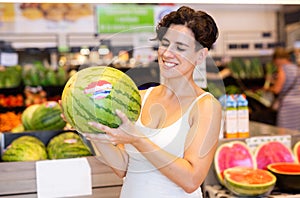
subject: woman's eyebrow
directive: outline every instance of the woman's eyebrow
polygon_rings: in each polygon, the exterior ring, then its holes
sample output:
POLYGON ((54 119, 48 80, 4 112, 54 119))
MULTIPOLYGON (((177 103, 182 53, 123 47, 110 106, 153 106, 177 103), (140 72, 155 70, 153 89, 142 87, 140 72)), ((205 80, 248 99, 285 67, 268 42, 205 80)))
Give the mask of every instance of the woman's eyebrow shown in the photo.
POLYGON ((185 43, 180 42, 176 42, 176 44, 181 45, 188 47, 189 47, 189 45, 185 43))

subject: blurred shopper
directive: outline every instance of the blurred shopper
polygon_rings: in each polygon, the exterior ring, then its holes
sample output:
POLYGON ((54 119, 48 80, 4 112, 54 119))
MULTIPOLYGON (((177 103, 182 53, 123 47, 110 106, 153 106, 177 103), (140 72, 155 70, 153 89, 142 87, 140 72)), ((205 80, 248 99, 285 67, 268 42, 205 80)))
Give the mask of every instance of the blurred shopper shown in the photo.
POLYGON ((278 103, 274 104, 276 109, 278 110, 277 117, 277 126, 291 129, 295 129, 300 130, 300 118, 299 114, 300 110, 300 81, 299 70, 298 66, 291 61, 291 57, 287 50, 283 47, 279 47, 274 50, 273 58, 273 62, 277 68, 277 74, 274 80, 273 85, 268 89, 276 95, 278 99, 278 103))

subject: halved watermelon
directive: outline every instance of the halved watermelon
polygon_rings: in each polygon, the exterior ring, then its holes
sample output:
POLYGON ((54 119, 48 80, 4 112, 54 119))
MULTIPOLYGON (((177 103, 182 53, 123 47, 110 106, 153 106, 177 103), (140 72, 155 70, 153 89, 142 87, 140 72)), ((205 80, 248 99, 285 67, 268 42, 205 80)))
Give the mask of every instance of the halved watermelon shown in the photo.
POLYGON ((263 143, 259 146, 258 146, 255 152, 255 157, 257 164, 257 168, 267 170, 267 166, 272 163, 279 162, 295 162, 295 160, 292 151, 286 146, 282 143, 278 141, 272 141, 263 143))
POLYGON ((294 157, 295 155, 295 160, 300 163, 300 141, 299 141, 294 145, 293 149, 294 157))
POLYGON ((270 172, 265 170, 248 168, 246 167, 234 167, 232 168, 226 169, 224 172, 224 182, 226 187, 233 193, 239 196, 258 196, 266 194, 270 192, 274 188, 276 181, 276 177, 270 172))
POLYGON ((224 170, 225 170, 232 167, 238 167, 236 166, 243 167, 256 168, 256 163, 255 159, 252 154, 250 149, 244 142, 240 141, 232 141, 230 142, 224 143, 220 145, 217 149, 214 159, 214 163, 217 176, 220 182, 220 183, 224 185, 224 178, 223 174, 224 170))
POLYGON ((300 192, 300 164, 298 163, 281 162, 277 163, 273 163, 268 165, 266 168, 276 176, 277 180, 276 184, 281 191, 288 192, 300 192))

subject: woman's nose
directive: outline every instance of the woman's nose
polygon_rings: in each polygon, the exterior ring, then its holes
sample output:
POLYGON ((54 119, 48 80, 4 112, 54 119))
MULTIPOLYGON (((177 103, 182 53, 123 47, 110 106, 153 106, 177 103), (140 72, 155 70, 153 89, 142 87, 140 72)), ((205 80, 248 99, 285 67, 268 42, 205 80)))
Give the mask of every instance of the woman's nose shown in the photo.
POLYGON ((164 50, 163 55, 165 57, 174 57, 174 51, 171 46, 169 46, 164 50))

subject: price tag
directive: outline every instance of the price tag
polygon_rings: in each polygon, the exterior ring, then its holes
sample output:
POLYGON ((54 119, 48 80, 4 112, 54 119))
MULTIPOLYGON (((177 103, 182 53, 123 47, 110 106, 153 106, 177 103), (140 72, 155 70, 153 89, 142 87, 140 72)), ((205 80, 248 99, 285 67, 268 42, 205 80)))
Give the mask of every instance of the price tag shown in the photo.
POLYGON ((36 161, 37 193, 38 197, 46 198, 78 196, 91 195, 92 193, 91 170, 88 162, 86 158, 74 158, 70 159, 49 160, 41 161, 36 161))
POLYGON ((0 65, 7 66, 14 66, 18 64, 18 54, 16 53, 1 52, 0 55, 0 65))

